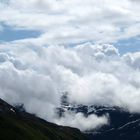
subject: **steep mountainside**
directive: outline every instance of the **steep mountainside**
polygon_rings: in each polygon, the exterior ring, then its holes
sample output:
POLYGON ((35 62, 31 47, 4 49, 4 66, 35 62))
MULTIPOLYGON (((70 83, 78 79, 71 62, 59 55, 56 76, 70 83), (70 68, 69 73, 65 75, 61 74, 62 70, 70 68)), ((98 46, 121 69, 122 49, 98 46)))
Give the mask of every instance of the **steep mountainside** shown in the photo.
POLYGON ((50 123, 44 120, 39 118, 34 115, 28 113, 21 109, 13 107, 4 101, 0 99, 0 140, 85 140, 87 139, 85 135, 81 133, 78 129, 69 127, 65 127, 56 125, 52 123, 50 123))

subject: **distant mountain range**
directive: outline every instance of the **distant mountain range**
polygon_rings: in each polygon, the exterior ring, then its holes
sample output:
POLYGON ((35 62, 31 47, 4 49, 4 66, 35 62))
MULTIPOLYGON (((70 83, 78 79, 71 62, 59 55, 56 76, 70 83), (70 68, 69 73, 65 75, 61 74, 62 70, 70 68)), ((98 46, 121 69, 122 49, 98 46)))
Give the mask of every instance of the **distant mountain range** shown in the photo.
POLYGON ((109 125, 102 126, 100 129, 92 130, 86 132, 88 135, 89 133, 89 139, 92 140, 140 140, 140 114, 133 113, 129 113, 129 112, 122 109, 123 108, 116 107, 100 106, 90 105, 92 106, 80 105, 74 105, 69 103, 68 101, 67 92, 65 95, 64 93, 61 99, 61 107, 59 108, 57 108, 59 116, 63 116, 64 112, 67 111, 78 113, 82 113, 86 116, 90 115, 91 114, 96 114, 97 116, 101 116, 108 113, 110 121, 109 125))

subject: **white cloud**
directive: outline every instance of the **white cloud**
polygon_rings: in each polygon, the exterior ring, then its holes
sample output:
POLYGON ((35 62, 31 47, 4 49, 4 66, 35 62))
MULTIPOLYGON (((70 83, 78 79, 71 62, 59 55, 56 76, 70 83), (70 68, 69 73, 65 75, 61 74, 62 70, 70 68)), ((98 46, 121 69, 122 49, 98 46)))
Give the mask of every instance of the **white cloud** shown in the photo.
POLYGON ((108 116, 106 115, 99 117, 93 114, 88 116, 89 117, 85 117, 82 113, 73 114, 71 113, 67 113, 64 115, 66 116, 59 119, 58 119, 54 122, 61 125, 64 125, 78 128, 82 131, 85 131, 101 127, 103 125, 107 125, 109 124, 108 120, 108 116))
POLYGON ((139 64, 140 52, 124 54, 122 57, 114 46, 105 44, 106 45, 95 45, 88 43, 78 45, 74 47, 54 46, 35 46, 17 42, 13 43, 0 44, 0 97, 11 103, 23 102, 27 110, 36 114, 50 121, 61 123, 64 125, 69 125, 77 127, 83 130, 91 128, 94 128, 106 123, 107 118, 99 118, 94 115, 86 118, 81 114, 66 114, 66 117, 61 119, 56 120, 55 107, 58 107, 60 104, 60 97, 62 92, 68 91, 69 95, 70 101, 78 104, 93 105, 93 104, 97 105, 118 106, 128 110, 131 112, 136 112, 140 113, 140 79, 139 81, 140 73, 140 68, 139 64), (90 126, 88 122, 82 125, 81 121, 86 119, 96 120, 97 124, 92 122, 90 126), (74 121, 66 123, 67 117, 74 121), (71 118, 79 116, 73 120, 71 118))
POLYGON ((18 0, 10 0, 8 5, 0 4, 1 11, 0 16, 0 21, 5 23, 16 28, 31 29, 38 30, 43 32, 42 36, 37 39, 48 43, 57 43, 61 44, 66 43, 76 43, 89 41, 100 42, 114 42, 120 39, 124 39, 137 36, 139 35, 140 18, 139 16, 140 8, 138 3, 136 2, 128 0, 111 0, 113 1, 107 0, 85 0, 81 2, 80 0, 32 0, 26 0, 22 1, 18 0))

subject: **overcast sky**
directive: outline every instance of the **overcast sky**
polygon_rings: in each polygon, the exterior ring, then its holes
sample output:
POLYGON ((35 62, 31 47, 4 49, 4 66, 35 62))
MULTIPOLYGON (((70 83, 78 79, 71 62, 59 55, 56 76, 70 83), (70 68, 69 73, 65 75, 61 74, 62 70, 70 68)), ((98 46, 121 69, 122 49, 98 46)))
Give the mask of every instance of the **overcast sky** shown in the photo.
POLYGON ((140 44, 140 4, 139 0, 0 0, 0 98, 4 99, 10 103, 24 103, 28 112, 35 113, 47 120, 61 124, 80 128, 82 130, 86 130, 91 128, 95 128, 101 125, 108 123, 108 117, 105 113, 101 118, 95 115, 91 115, 86 118, 81 114, 73 114, 66 112, 65 117, 60 119, 56 117, 55 108, 59 106, 62 92, 67 91, 69 94, 70 101, 79 104, 91 105, 93 104, 98 105, 119 106, 131 112, 136 112, 140 113, 140 44), (83 122, 88 122, 84 124, 83 122))

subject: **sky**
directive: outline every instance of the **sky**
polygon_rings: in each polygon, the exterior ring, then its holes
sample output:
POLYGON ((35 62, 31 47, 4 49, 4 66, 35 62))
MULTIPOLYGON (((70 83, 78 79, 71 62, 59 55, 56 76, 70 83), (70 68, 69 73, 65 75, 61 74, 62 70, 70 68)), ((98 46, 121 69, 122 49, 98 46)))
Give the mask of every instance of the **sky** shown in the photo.
POLYGON ((63 92, 69 92, 69 100, 71 103, 88 105, 95 105, 118 106, 130 112, 135 112, 140 113, 140 56, 140 0, 134 0, 69 0, 0 0, 0 85, 0 98, 1 98, 12 104, 21 103, 25 105, 26 110, 54 123, 76 127, 83 131, 96 128, 100 126, 109 124, 109 116, 106 114, 100 117, 93 114, 86 117, 81 113, 76 113, 66 112, 64 117, 58 118, 56 114, 56 108, 60 106, 61 97, 63 92))
POLYGON ((16 40, 24 39, 29 38, 34 38, 39 36, 41 34, 37 31, 27 30, 18 30, 14 29, 11 27, 10 26, 2 25, 2 29, 3 28, 0 32, 0 42, 8 42, 16 40))

